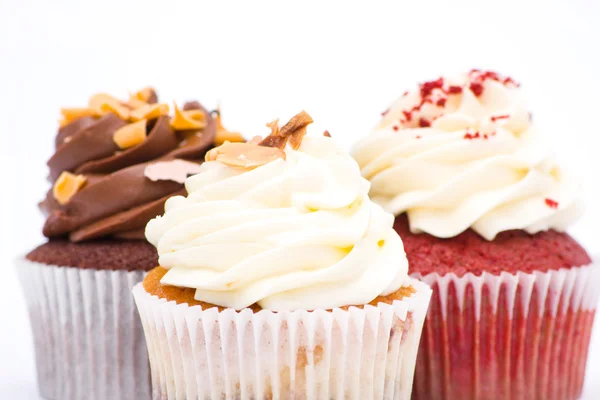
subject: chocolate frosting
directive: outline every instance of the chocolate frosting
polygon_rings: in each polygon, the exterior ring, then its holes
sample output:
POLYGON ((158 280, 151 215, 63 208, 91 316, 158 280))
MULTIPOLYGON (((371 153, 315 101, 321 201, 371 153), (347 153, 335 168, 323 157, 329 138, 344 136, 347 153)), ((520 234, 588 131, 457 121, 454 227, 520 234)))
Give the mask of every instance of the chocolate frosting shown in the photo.
POLYGON ((169 118, 164 116, 148 121, 146 140, 140 144, 121 151, 113 139, 114 132, 128 123, 111 112, 101 117, 82 117, 61 128, 56 137, 55 152, 48 162, 50 171, 49 180, 54 182, 64 170, 87 177, 86 185, 70 199, 67 204, 61 205, 56 201, 51 190, 40 204, 41 209, 47 217, 43 230, 44 235, 49 238, 67 236, 73 243, 103 237, 115 237, 125 239, 143 239, 145 226, 149 220, 163 213, 165 201, 172 196, 185 193, 184 185, 168 180, 151 181, 144 173, 146 166, 157 161, 167 161, 178 158, 201 163, 205 154, 213 145, 216 133, 216 122, 207 110, 197 102, 185 103, 184 110, 200 109, 206 116, 206 127, 200 131, 174 131, 169 124, 169 118))

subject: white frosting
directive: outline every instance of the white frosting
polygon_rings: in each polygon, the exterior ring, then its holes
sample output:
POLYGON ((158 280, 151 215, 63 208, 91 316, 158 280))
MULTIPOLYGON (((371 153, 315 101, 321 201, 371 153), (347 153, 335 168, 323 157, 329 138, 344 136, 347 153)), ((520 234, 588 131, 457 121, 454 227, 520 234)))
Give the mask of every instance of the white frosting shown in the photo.
POLYGON ((550 229, 562 231, 579 217, 582 210, 579 186, 573 183, 555 163, 549 151, 537 134, 516 85, 502 77, 486 78, 484 73, 472 72, 456 79, 444 79, 442 87, 434 89, 423 98, 421 90, 406 94, 395 102, 371 134, 356 144, 352 153, 360 166, 363 176, 371 181, 371 198, 393 214, 407 213, 413 233, 425 232, 441 238, 454 237, 470 227, 490 241, 501 231, 519 229, 532 233, 550 229), (461 87, 452 93, 451 87, 461 87))
POLYGON ((185 186, 189 194, 186 198, 179 196, 167 200, 165 216, 151 220, 146 229, 147 239, 158 248, 160 266, 169 269, 161 283, 196 289, 196 300, 240 310, 257 302, 262 308, 277 311, 304 309, 330 309, 341 306, 367 304, 378 296, 392 293, 408 282, 408 264, 401 240, 392 228, 393 217, 368 198, 369 183, 362 177, 355 161, 328 137, 306 137, 298 151, 286 149, 286 160, 279 159, 252 170, 233 168, 216 161, 203 163, 200 173, 187 179, 185 186))

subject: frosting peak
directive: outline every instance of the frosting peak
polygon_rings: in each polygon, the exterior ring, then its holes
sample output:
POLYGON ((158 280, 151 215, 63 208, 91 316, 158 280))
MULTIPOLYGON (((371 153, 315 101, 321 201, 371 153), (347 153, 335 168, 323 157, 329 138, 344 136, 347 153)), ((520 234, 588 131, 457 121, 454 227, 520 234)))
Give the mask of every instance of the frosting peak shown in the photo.
POLYGON ((371 197, 388 211, 397 215, 407 212, 412 232, 426 232, 442 238, 455 236, 470 227, 488 240, 492 240, 499 232, 514 229, 523 229, 531 233, 549 229, 563 230, 578 217, 581 211, 580 190, 555 163, 549 150, 539 138, 517 84, 514 80, 489 71, 473 70, 459 77, 443 78, 421 84, 417 91, 407 92, 387 109, 373 132, 354 146, 352 153, 359 164, 363 175, 372 182, 371 197))
MULTIPOLYGON (((378 296, 391 293, 399 289, 407 279, 407 262, 399 236, 392 230, 393 218, 368 198, 369 183, 361 177, 355 161, 328 137, 312 137, 291 141, 308 124, 295 124, 289 146, 281 146, 285 156, 270 158, 264 163, 238 165, 218 156, 233 150, 215 148, 201 168, 201 172, 186 180, 187 197, 178 196, 167 200, 165 215, 152 220, 146 228, 147 239, 158 248, 160 266, 170 269, 161 281, 165 284, 196 289, 196 299, 220 306, 241 309, 257 303, 263 308, 275 311, 322 308, 326 309, 355 304, 367 304, 378 296)), ((259 138, 244 146, 258 146, 259 138)))

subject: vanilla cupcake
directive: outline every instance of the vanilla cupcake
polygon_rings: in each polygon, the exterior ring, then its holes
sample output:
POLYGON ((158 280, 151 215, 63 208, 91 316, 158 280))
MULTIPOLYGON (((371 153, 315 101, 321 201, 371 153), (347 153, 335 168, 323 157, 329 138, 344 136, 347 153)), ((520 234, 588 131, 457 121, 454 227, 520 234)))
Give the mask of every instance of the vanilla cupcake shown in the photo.
POLYGON ((431 293, 428 286, 408 277, 408 265, 399 236, 392 230, 393 217, 368 198, 369 185, 350 156, 326 136, 303 137, 311 118, 303 111, 280 129, 276 121, 270 124, 271 135, 244 144, 228 143, 209 152, 200 172, 186 180, 187 197, 176 196, 167 201, 165 215, 152 220, 146 228, 146 237, 158 249, 160 265, 133 292, 141 315, 150 355, 154 397, 164 399, 219 398, 381 398, 410 399, 415 360, 422 326, 431 293))
POLYGON ((492 71, 473 70, 461 76, 437 79, 420 85, 394 102, 373 131, 355 145, 352 154, 360 165, 363 176, 371 181, 371 198, 397 217, 394 227, 402 238, 410 266, 410 275, 432 285, 434 293, 424 329, 417 365, 413 399, 577 399, 582 391, 588 347, 598 298, 599 268, 584 249, 564 231, 582 214, 581 188, 556 162, 544 142, 543 133, 536 129, 517 82, 492 71))

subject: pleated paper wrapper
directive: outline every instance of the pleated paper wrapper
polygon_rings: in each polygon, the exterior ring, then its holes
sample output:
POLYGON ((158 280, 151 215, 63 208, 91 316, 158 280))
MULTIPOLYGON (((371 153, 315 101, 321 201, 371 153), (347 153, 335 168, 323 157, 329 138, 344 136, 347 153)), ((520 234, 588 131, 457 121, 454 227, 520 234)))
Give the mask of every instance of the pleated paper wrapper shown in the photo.
POLYGON ((237 311, 230 309, 219 312, 217 308, 204 310, 200 307, 166 301, 146 292, 141 284, 132 290, 140 312, 148 344, 152 374, 154 400, 202 399, 410 399, 419 338, 431 294, 429 287, 417 281, 411 281, 411 286, 418 291, 407 298, 388 304, 358 308, 273 313, 265 310, 255 313, 248 309, 237 311))
POLYGON ((470 273, 460 277, 452 273, 441 276, 434 272, 425 276, 413 275, 431 286, 433 290, 431 305, 423 330, 415 378, 413 399, 422 400, 451 399, 470 400, 520 399, 529 400, 566 400, 579 398, 582 391, 589 343, 600 287, 599 263, 596 258, 592 265, 540 272, 492 275, 487 272, 478 277, 470 273))
POLYGON ((34 342, 38 382, 40 393, 44 398, 60 400, 132 400, 142 400, 151 399, 150 372, 144 334, 131 292, 132 287, 143 279, 145 272, 111 271, 52 266, 34 262, 22 258, 16 261, 18 274, 23 287, 29 311, 34 342))

